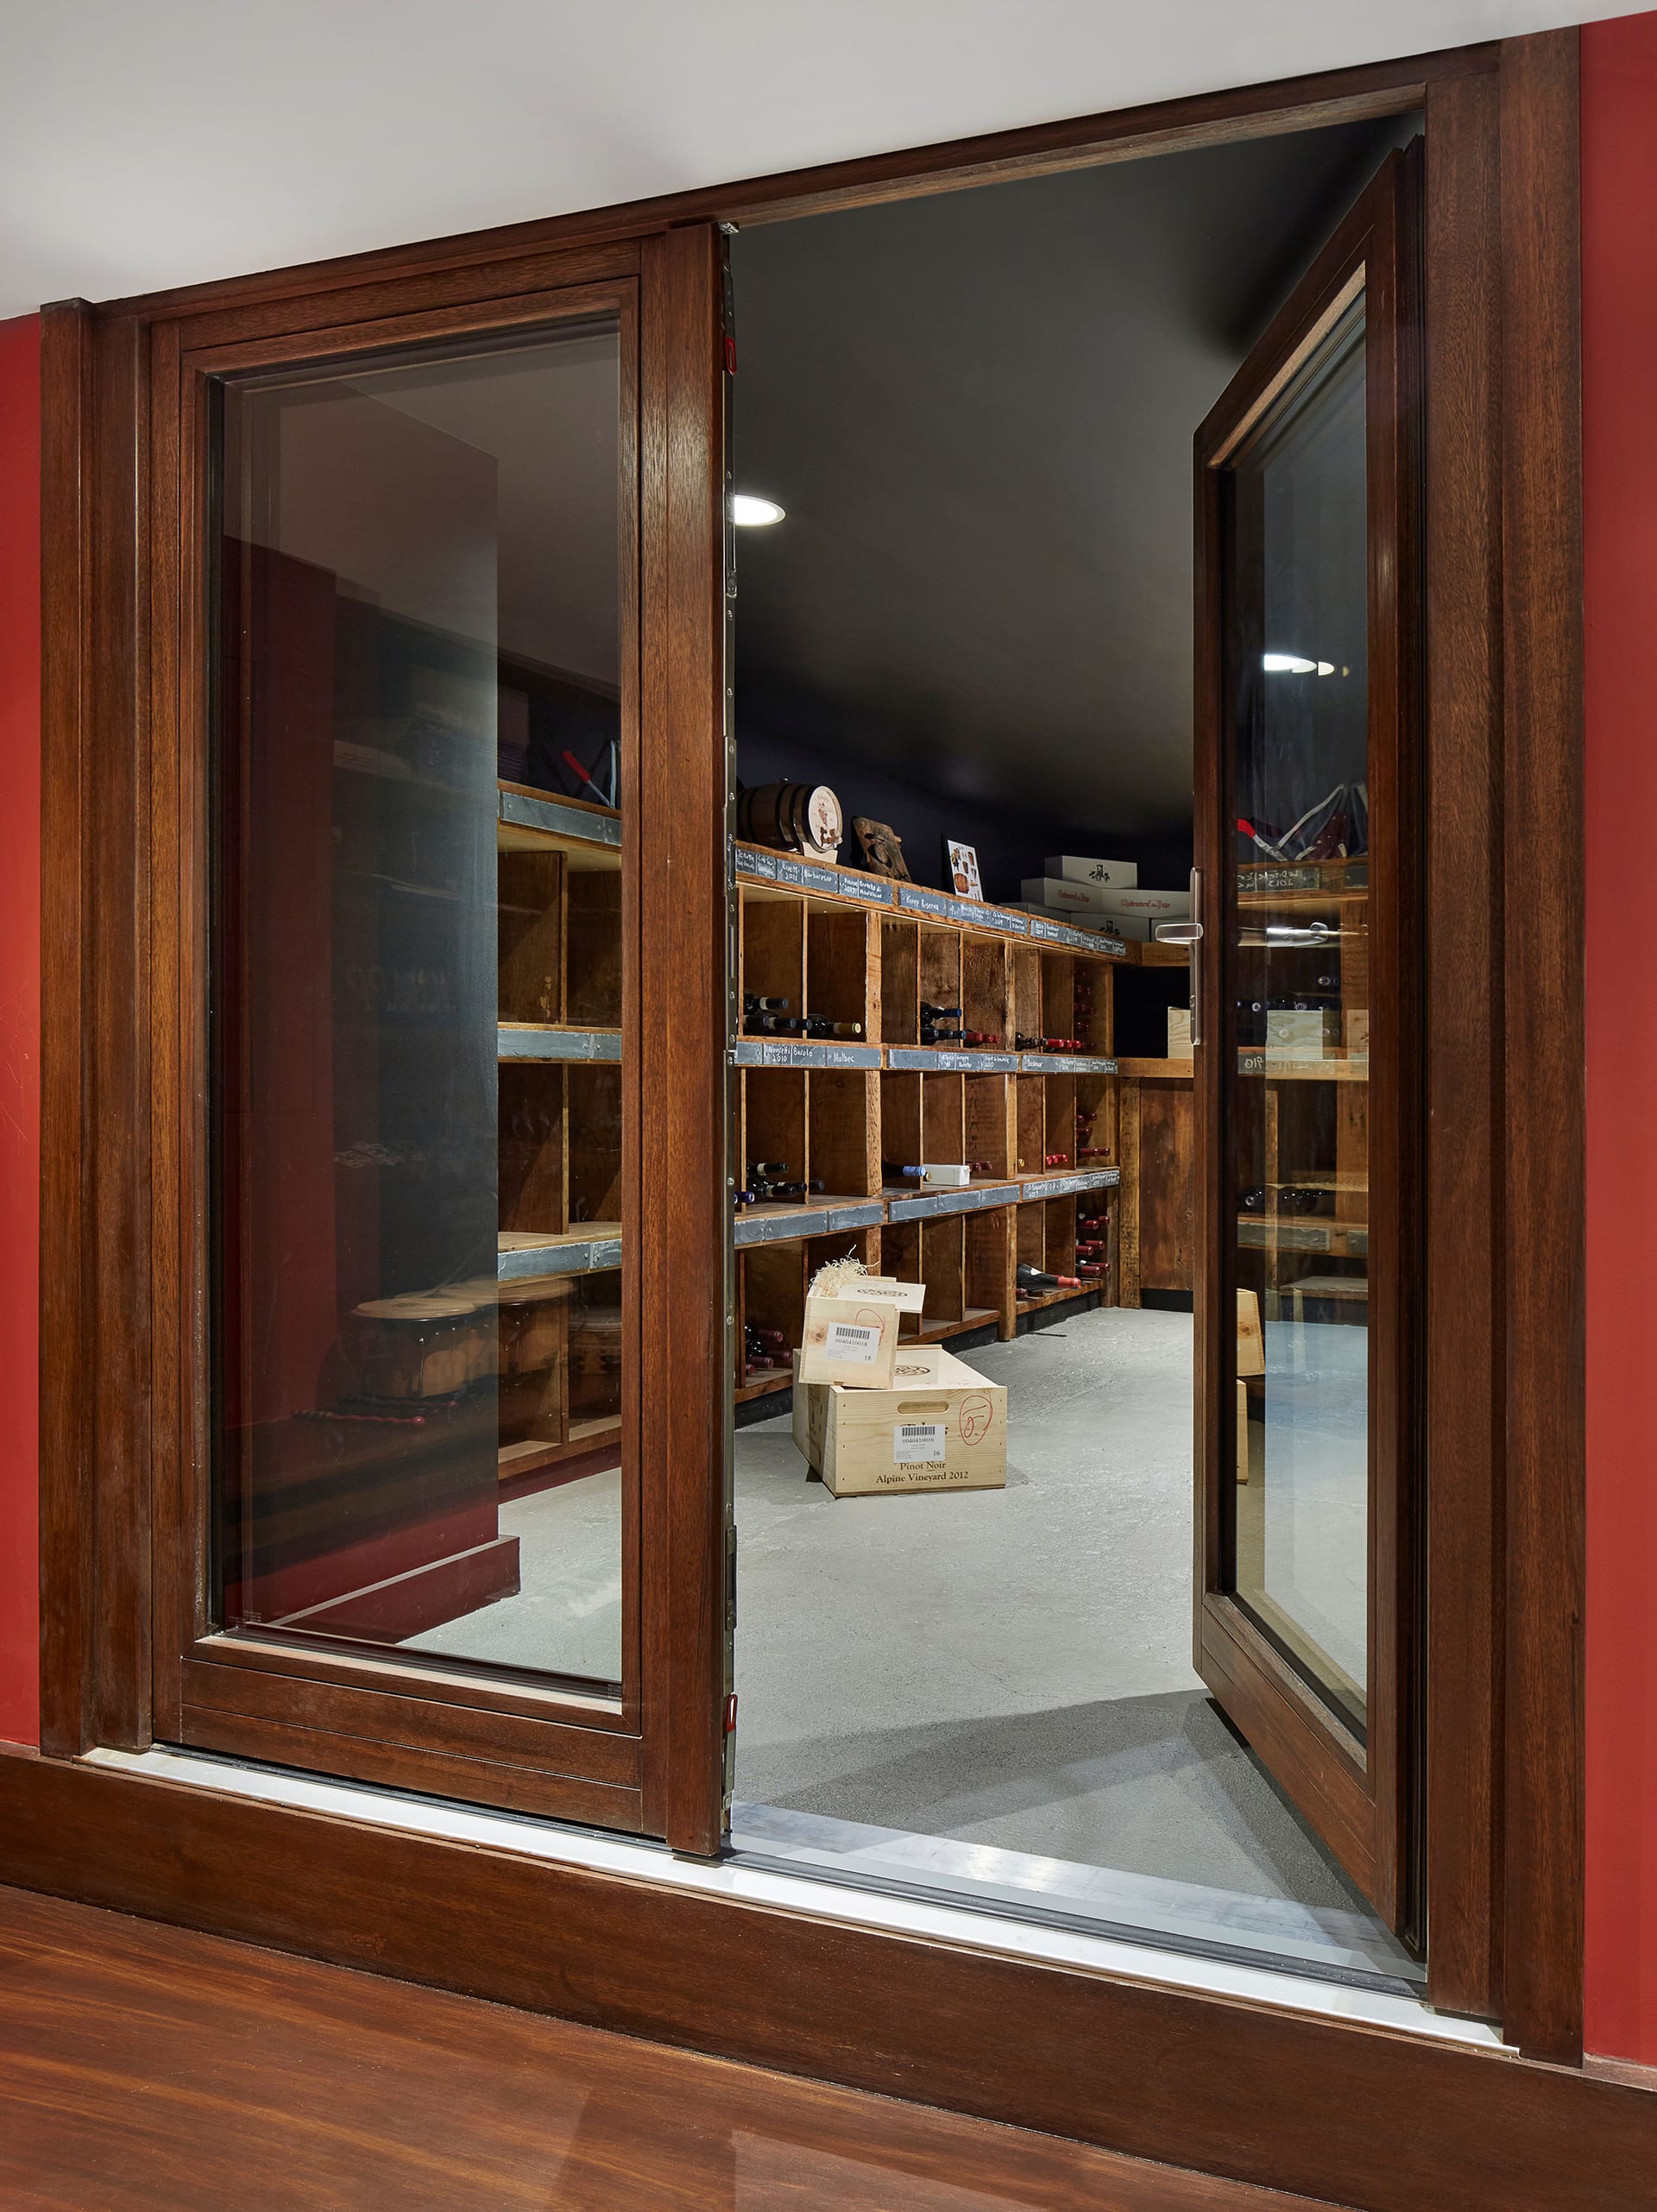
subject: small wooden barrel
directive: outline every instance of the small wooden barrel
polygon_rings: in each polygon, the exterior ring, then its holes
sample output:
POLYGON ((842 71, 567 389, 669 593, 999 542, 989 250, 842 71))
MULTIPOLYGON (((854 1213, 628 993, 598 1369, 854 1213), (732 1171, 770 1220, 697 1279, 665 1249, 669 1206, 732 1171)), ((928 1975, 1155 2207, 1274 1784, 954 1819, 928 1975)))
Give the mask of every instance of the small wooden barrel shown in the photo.
POLYGON ((842 835, 841 808, 835 794, 828 787, 794 781, 783 781, 741 789, 738 797, 738 834, 743 841, 829 858, 838 848, 842 835))

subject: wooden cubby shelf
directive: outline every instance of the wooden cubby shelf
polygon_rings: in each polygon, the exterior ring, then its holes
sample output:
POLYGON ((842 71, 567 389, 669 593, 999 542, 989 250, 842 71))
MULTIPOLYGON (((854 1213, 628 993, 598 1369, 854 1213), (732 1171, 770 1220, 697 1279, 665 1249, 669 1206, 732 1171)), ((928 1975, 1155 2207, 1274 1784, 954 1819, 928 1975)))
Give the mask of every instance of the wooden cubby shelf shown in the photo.
POLYGON ((926 1284, 924 1312, 904 1321, 904 1335, 935 1343, 990 1327, 1010 1339, 1023 1316, 1049 1303, 1115 1299, 1117 1143, 1112 971, 1140 949, 1082 931, 784 854, 736 850, 740 990, 861 1031, 842 1041, 740 1035, 733 1049, 739 1097, 734 1172, 741 1188, 761 1162, 773 1182, 807 1185, 799 1204, 765 1201, 739 1210, 734 1222, 740 1322, 765 1330, 766 1363, 750 1367, 739 1353, 739 1403, 788 1389, 792 1373, 778 1347, 797 1344, 807 1283, 824 1260, 855 1255, 872 1270, 926 1284), (1105 1258, 1104 1274, 1035 1300, 1017 1295, 1019 1262, 1068 1276, 1077 1273, 1078 1213, 1084 1212, 1105 1258), (956 1026, 988 1034, 987 1044, 923 1044, 921 1006, 961 1008, 956 1026), (898 1170, 928 1164, 970 1167, 965 1187, 924 1191, 898 1170), (1019 1035, 1078 1039, 1077 1052, 1018 1050, 1011 1041, 1019 1035))
POLYGON ((496 1266, 501 1317, 501 1478, 513 1480, 582 1460, 602 1465, 621 1436, 621 821, 616 810, 515 785, 500 785, 497 804, 499 1237, 496 1266))

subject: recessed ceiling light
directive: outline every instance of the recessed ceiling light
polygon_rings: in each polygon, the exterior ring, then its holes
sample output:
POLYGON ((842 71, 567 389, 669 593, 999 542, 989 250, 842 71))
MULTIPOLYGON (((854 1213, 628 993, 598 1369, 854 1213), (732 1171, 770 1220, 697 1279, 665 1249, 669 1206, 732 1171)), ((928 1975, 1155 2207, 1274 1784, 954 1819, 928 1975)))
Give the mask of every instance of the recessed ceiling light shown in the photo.
POLYGON ((1285 672, 1301 674, 1314 672, 1319 665, 1314 660, 1293 654, 1268 652, 1263 654, 1262 664, 1266 672, 1285 672))
POLYGON ((772 525, 784 519, 785 509, 774 501, 753 495, 736 493, 731 496, 732 521, 738 526, 757 527, 772 525))

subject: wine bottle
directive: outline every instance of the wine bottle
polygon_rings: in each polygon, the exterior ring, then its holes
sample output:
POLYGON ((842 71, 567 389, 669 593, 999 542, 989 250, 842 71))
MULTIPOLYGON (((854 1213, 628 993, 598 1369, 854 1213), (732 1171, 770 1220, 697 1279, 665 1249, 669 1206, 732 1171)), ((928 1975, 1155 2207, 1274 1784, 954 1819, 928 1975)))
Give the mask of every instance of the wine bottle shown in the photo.
POLYGON ((1043 1295, 1061 1289, 1081 1288, 1080 1278, 1048 1272, 1020 1262, 1016 1270, 1017 1289, 1021 1295, 1027 1296, 1043 1295))
POLYGON ((815 1037, 858 1038, 864 1035, 863 1024, 859 1022, 836 1021, 828 1018, 808 1015, 803 1019, 802 1026, 804 1035, 815 1037))
POLYGON ((803 1025, 801 1018, 783 1014, 762 1012, 745 1016, 745 1025, 750 1032, 763 1035, 788 1036, 799 1034, 803 1025))
POLYGON ((1016 1031, 1014 1040, 1015 1049, 1023 1051, 1039 1051, 1043 1049, 1043 1039, 1038 1037, 1016 1031))
POLYGON ((883 1182, 897 1182, 907 1180, 920 1180, 925 1170, 922 1165, 909 1165, 885 1160, 880 1163, 883 1182))
POLYGON ((961 1005, 948 1006, 935 1005, 923 1000, 919 1010, 921 1021, 923 1025, 929 1024, 936 1025, 952 1019, 959 1020, 963 1018, 964 1009, 961 1005))
POLYGON ((923 1024, 920 1032, 921 1043, 929 1046, 937 1046, 961 1043, 963 1039, 963 1032, 959 1030, 945 1030, 923 1024))
POLYGON ((790 1002, 786 997, 759 994, 744 992, 744 1010, 746 1014, 755 1014, 764 1012, 782 1012, 789 1011, 790 1002))
POLYGON ((793 1202, 802 1201, 810 1194, 822 1192, 825 1187, 822 1178, 814 1178, 808 1181, 797 1181, 778 1184, 774 1188, 776 1196, 780 1200, 793 1202))

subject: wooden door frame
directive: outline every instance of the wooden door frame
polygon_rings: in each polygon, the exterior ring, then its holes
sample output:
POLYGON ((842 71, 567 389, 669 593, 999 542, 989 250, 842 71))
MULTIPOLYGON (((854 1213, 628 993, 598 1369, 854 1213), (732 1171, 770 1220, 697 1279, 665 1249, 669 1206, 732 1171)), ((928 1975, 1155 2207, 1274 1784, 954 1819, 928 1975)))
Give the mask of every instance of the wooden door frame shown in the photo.
POLYGON ((43 329, 42 1749, 47 1763, 148 1741, 154 1466, 180 1415, 158 1350, 185 1311, 153 1154, 157 1130, 175 1129, 202 1109, 159 1021, 145 848, 158 772, 165 778, 167 730, 154 724, 148 684, 158 636, 141 524, 154 459, 140 432, 156 333, 187 319, 262 314, 292 328, 293 301, 318 324, 367 317, 414 279, 430 303, 525 289, 538 255, 635 240, 676 398, 643 433, 666 485, 658 581, 671 607, 671 646, 644 674, 647 752, 681 810, 673 892, 655 893, 645 928, 682 983, 680 1006, 650 1062, 666 1087, 674 1182, 644 1295, 664 1298, 666 1365, 647 1410, 645 1450, 666 1455, 674 1503, 651 1568, 669 1581, 660 1831, 682 1849, 716 1849, 726 1575, 724 1068, 725 782, 714 223, 772 219, 1419 107, 1426 114, 1427 1223, 1425 1435, 1430 1595, 1426 1849, 1432 1995, 1446 2009, 1497 2017, 1522 2049, 1573 2064, 1581 2056, 1584 1484, 1580 482, 1578 386, 1577 36, 1572 30, 1152 106, 89 308, 47 309, 43 329), (1529 1264, 1539 1236, 1559 1258, 1546 1273, 1529 1264), (1518 872, 1527 854, 1546 851, 1541 877, 1518 872))

